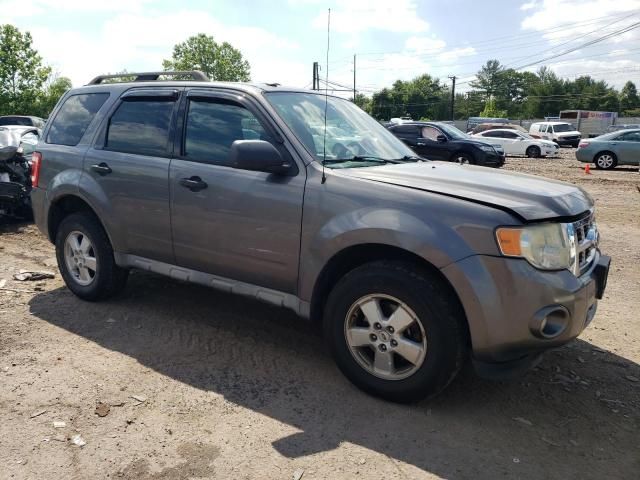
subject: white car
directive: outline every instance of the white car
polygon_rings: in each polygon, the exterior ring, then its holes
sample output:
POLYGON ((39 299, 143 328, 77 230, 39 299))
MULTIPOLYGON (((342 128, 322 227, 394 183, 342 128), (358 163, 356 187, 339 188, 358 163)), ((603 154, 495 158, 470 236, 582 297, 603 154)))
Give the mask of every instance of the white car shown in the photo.
POLYGON ((496 143, 502 146, 507 156, 522 155, 532 158, 551 156, 558 154, 559 147, 556 143, 546 140, 535 138, 525 132, 509 129, 492 129, 473 135, 473 137, 481 138, 492 143, 496 143))

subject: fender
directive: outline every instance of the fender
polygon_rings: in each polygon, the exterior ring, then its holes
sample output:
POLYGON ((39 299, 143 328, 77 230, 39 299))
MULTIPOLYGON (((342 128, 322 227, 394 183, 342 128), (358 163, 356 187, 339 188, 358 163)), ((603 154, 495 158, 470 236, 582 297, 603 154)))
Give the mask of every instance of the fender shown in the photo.
POLYGON ((307 301, 311 299, 314 286, 323 268, 332 257, 347 248, 359 245, 375 244, 396 247, 415 254, 440 269, 461 259, 476 253, 472 247, 456 230, 438 220, 436 216, 432 217, 428 223, 406 212, 397 209, 373 207, 363 207, 332 218, 318 230, 302 253, 301 259, 299 293, 301 299, 307 301))
MULTIPOLYGON (((50 212, 51 206, 64 197, 69 196, 73 196, 77 197, 86 203, 96 214, 103 226, 114 250, 119 251, 126 247, 126 237, 120 234, 120 228, 117 223, 112 220, 112 216, 107 213, 111 207, 111 202, 102 189, 92 177, 88 175, 81 169, 74 168, 62 171, 51 180, 47 188, 46 203, 46 211, 50 212)), ((47 223, 46 228, 48 228, 48 219, 49 215, 47 215, 47 223)))

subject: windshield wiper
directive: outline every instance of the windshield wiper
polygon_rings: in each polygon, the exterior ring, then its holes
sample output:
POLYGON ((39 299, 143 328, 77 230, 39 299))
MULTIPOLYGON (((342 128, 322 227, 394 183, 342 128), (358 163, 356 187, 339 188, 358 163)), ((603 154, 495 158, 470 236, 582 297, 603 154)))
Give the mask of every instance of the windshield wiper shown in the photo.
POLYGON ((383 164, 391 163, 393 164, 402 163, 402 160, 390 159, 386 159, 379 157, 363 155, 365 156, 356 155, 350 158, 340 159, 330 159, 324 160, 324 164, 328 164, 343 163, 352 161, 355 162, 369 162, 383 164))
POLYGON ((427 161, 423 158, 418 156, 412 155, 411 156, 405 155, 400 160, 405 162, 414 161, 427 161))

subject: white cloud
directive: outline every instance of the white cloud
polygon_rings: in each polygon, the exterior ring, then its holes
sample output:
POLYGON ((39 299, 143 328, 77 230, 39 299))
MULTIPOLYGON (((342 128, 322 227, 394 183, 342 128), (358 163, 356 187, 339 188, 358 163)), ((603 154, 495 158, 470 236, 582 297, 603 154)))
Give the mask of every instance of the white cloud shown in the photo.
MULTIPOLYGON (((396 0, 392 2, 385 0, 351 0, 331 9, 331 30, 336 32, 347 33, 362 32, 368 30, 377 30, 401 33, 419 33, 427 31, 429 27, 429 23, 419 17, 417 11, 417 2, 413 0, 396 0)), ((313 20, 314 28, 327 29, 327 10, 323 9, 313 20)))
POLYGON ((301 86, 308 82, 308 65, 283 59, 299 49, 299 45, 262 28, 237 26, 221 22, 205 11, 182 10, 171 14, 136 13, 132 12, 112 17, 104 23, 101 29, 90 34, 83 34, 76 31, 60 31, 44 28, 33 29, 34 45, 45 59, 61 74, 70 77, 75 85, 86 84, 94 75, 124 70, 133 71, 161 69, 163 59, 170 57, 173 45, 201 32, 212 35, 217 42, 227 41, 240 50, 251 66, 251 74, 254 81, 279 81, 301 86))
MULTIPOLYGON (((640 0, 541 0, 522 21, 521 29, 540 32, 548 47, 558 47, 541 54, 541 57, 561 52, 625 27, 640 20, 637 14, 640 10, 640 0)), ((621 59, 621 56, 629 56, 624 47, 637 44, 640 39, 640 31, 636 29, 600 42, 591 47, 585 47, 560 58, 551 66, 558 75, 572 78, 578 75, 587 75, 591 71, 594 78, 606 80, 609 84, 619 87, 629 78, 637 81, 638 73, 628 69, 640 64, 640 62, 621 59), (610 60, 603 53, 609 56, 610 60)), ((539 64, 530 68, 537 71, 539 64)))
POLYGON ((3 22, 9 22, 16 19, 26 17, 32 17, 37 15, 46 14, 52 11, 59 12, 71 12, 75 13, 86 12, 142 12, 144 8, 151 4, 151 0, 111 0, 107 1, 101 0, 1 0, 0 7, 2 8, 3 22))
POLYGON ((417 53, 428 53, 437 52, 442 50, 446 47, 446 43, 444 40, 433 37, 426 37, 410 36, 405 42, 405 49, 413 51, 417 53))
POLYGON ((585 59, 564 61, 549 65, 550 68, 559 76, 573 79, 579 76, 584 76, 588 75, 598 80, 604 80, 610 85, 620 89, 628 79, 637 83, 640 78, 640 61, 625 59, 616 59, 621 55, 617 52, 611 55, 612 59, 592 60, 585 59))
POLYGON ((475 48, 471 47, 462 47, 460 48, 455 48, 444 52, 438 55, 438 60, 442 62, 447 61, 452 61, 454 62, 461 57, 465 57, 472 56, 476 54, 475 48))
POLYGON ((530 1, 521 5, 520 9, 524 11, 533 9, 538 6, 538 1, 536 0, 532 0, 534 1, 530 1))
MULTIPOLYGON (((569 38, 575 35, 587 33, 595 30, 616 20, 613 15, 622 15, 626 12, 632 13, 640 11, 640 0, 579 0, 543 0, 532 13, 523 20, 521 26, 523 30, 543 31, 566 25, 566 27, 553 32, 544 33, 545 38, 550 39, 569 38)), ((622 27, 626 23, 620 22, 618 26, 622 27)))

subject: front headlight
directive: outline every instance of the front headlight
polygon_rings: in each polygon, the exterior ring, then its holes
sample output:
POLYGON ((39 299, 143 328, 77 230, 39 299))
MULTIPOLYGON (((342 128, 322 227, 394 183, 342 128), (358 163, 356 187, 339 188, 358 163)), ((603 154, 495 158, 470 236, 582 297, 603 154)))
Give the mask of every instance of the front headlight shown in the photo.
POLYGON ((540 224, 514 228, 510 227, 498 228, 496 234, 498 244, 503 255, 507 256, 524 258, 536 268, 547 270, 571 269, 575 260, 575 245, 569 232, 567 224, 555 223, 540 224))
POLYGON ((493 153, 495 152, 495 148, 489 145, 482 145, 481 144, 480 149, 486 152, 493 153))

